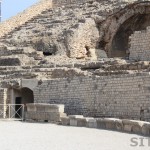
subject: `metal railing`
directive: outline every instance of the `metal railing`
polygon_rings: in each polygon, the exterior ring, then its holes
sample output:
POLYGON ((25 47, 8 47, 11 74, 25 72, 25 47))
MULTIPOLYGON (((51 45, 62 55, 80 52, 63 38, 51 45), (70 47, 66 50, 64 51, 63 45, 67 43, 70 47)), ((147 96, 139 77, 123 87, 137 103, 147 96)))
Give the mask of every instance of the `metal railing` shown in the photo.
POLYGON ((23 122, 24 118, 24 104, 5 104, 7 105, 3 104, 0 104, 0 119, 13 119, 22 120, 23 122))

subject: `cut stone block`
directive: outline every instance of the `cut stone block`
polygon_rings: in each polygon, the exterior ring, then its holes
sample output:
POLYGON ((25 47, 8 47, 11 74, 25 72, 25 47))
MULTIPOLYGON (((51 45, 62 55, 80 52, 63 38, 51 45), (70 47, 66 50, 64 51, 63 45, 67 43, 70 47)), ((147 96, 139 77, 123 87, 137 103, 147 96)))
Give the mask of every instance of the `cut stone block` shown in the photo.
POLYGON ((97 123, 96 119, 92 118, 86 118, 87 123, 87 127, 92 128, 97 128, 97 123))
POLYGON ((132 128, 132 132, 137 134, 141 134, 142 133, 142 129, 140 125, 133 125, 132 128))
POLYGON ((70 120, 71 119, 78 118, 84 118, 83 115, 69 115, 70 120))
POLYGON ((45 112, 55 112, 64 113, 64 105, 59 105, 49 104, 45 106, 45 112))
POLYGON ((150 135, 150 124, 144 124, 142 127, 142 134, 145 135, 150 135))
POLYGON ((27 112, 36 112, 36 108, 35 104, 34 104, 30 103, 32 104, 26 104, 27 108, 27 112))
POLYGON ((35 106, 37 110, 37 112, 45 112, 45 104, 35 104, 35 106))
POLYGON ((77 119, 75 118, 70 118, 70 126, 77 126, 77 119))
POLYGON ((124 125, 124 131, 129 132, 133 131, 132 130, 132 125, 124 125))
POLYGON ((138 125, 139 123, 139 121, 134 120, 122 119, 123 126, 124 125, 126 124, 131 125, 138 125))
POLYGON ((73 126, 77 126, 77 119, 82 118, 84 118, 83 115, 70 115, 69 117, 70 121, 70 125, 73 126))
POLYGON ((106 127, 106 122, 105 124, 104 119, 100 118, 95 119, 97 120, 97 128, 101 129, 105 129, 106 127))
POLYGON ((122 131, 123 129, 123 125, 122 120, 116 120, 115 123, 115 127, 118 131, 122 131))
POLYGON ((124 131, 136 133, 138 133, 138 134, 142 132, 142 127, 141 129, 142 125, 141 123, 143 123, 141 121, 131 120, 123 119, 122 122, 124 126, 124 131))
POLYGON ((106 129, 115 129, 115 121, 113 119, 105 118, 104 121, 106 125, 106 129))
POLYGON ((70 125, 70 121, 69 117, 61 117, 62 126, 63 125, 67 126, 70 125))
POLYGON ((86 127, 87 123, 85 118, 77 118, 77 126, 82 127, 86 127))

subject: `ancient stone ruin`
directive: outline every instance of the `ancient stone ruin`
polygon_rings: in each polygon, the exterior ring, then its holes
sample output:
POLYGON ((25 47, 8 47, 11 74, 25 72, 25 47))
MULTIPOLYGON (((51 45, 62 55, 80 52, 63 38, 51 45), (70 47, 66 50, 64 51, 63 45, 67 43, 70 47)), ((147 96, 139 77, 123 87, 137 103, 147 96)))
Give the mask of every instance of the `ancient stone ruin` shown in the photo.
MULTIPOLYGON (((0 24, 0 102, 4 111, 3 116, 7 116, 8 113, 7 104, 25 104, 27 107, 27 119, 37 119, 36 112, 43 112, 47 113, 45 104, 49 104, 50 110, 53 104, 57 108, 56 104, 64 105, 64 112, 55 111, 52 107, 52 113, 57 112, 56 116, 58 117, 69 115, 82 115, 86 117, 102 118, 102 117, 137 120, 146 121, 150 122, 150 30, 150 1, 126 0, 47 0, 43 0, 19 14, 0 24)), ((148 124, 148 133, 150 133, 150 127, 148 124)))

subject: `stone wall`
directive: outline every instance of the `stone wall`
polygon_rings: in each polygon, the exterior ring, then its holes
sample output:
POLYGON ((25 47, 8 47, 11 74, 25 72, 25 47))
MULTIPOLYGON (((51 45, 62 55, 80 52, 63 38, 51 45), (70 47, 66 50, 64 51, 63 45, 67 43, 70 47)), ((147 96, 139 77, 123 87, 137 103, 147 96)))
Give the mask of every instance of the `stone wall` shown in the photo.
POLYGON ((135 119, 150 120, 150 104, 149 100, 150 94, 150 75, 117 75, 119 76, 89 77, 77 77, 65 79, 43 80, 34 90, 34 95, 35 103, 65 104, 65 112, 70 115, 71 114, 98 117, 114 117, 135 119))
POLYGON ((136 61, 144 60, 142 61, 146 60, 149 61, 150 59, 150 43, 149 45, 150 41, 150 27, 147 27, 147 29, 143 31, 139 31, 133 32, 135 33, 131 35, 130 38, 130 50, 129 48, 130 54, 130 60, 138 60, 136 61))
POLYGON ((6 116, 7 106, 6 105, 8 101, 7 89, 2 89, 1 87, 0 92, 0 104, 2 104, 4 105, 0 105, 0 118, 5 118, 6 116))

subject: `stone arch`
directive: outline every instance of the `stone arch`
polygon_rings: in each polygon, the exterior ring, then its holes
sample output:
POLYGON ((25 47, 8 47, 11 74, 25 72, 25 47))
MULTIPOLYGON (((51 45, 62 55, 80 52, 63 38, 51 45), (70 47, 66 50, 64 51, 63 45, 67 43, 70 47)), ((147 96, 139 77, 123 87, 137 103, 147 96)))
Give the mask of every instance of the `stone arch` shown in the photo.
POLYGON ((14 89, 13 92, 13 97, 14 101, 13 99, 14 103, 13 101, 14 104, 20 103, 21 104, 34 103, 34 96, 33 92, 30 88, 24 87, 19 89, 14 89))
POLYGON ((34 103, 34 96, 33 92, 30 88, 24 87, 22 88, 12 88, 11 91, 11 104, 16 104, 10 107, 14 108, 9 111, 11 111, 11 115, 13 115, 13 117, 18 118, 23 115, 22 112, 22 104, 24 104, 25 108, 26 111, 26 104, 29 103, 34 103))
POLYGON ((23 104, 30 103, 34 103, 34 95, 32 90, 26 87, 22 87, 24 88, 21 88, 21 92, 22 100, 23 104))
POLYGON ((148 21, 150 17, 150 2, 140 2, 129 5, 112 15, 108 16, 108 18, 101 24, 100 33, 104 33, 103 37, 101 38, 101 42, 102 40, 104 44, 105 43, 102 48, 107 52, 108 56, 109 57, 113 57, 126 56, 126 54, 127 48, 126 48, 118 55, 117 51, 115 54, 113 51, 115 47, 114 46, 114 45, 119 47, 121 44, 120 45, 116 45, 118 41, 117 40, 119 36, 123 36, 122 38, 123 40, 124 35, 124 33, 126 37, 124 43, 123 43, 126 47, 128 42, 128 40, 127 42, 129 36, 135 31, 138 30, 142 30, 146 29, 147 26, 150 26, 150 21, 148 21), (129 30, 131 26, 132 23, 136 23, 137 25, 131 31, 129 30), (140 21, 142 22, 138 25, 137 22, 140 21), (126 31, 128 32, 126 35, 125 32, 126 31), (142 20, 143 16, 145 19, 142 20), (133 20, 137 19, 136 20, 136 21, 133 20), (142 25, 143 24, 145 25, 142 25))

